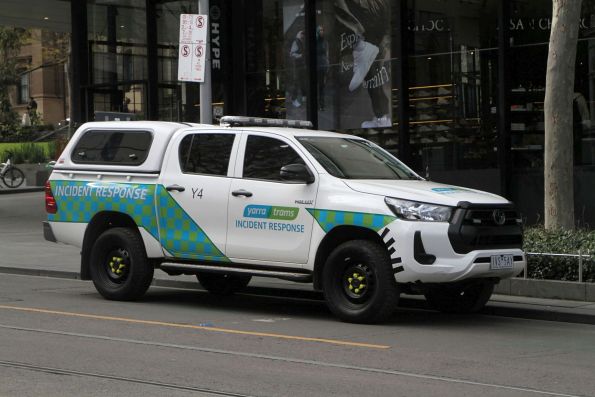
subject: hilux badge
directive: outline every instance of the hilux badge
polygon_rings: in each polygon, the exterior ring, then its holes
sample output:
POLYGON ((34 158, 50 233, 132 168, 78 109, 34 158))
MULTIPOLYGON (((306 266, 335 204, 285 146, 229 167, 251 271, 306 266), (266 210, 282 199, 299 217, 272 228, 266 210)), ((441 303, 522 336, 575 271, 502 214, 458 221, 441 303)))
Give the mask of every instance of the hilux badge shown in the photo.
POLYGON ((501 210, 498 209, 493 211, 492 216, 495 223, 500 226, 503 225, 506 221, 506 217, 505 213, 501 210))

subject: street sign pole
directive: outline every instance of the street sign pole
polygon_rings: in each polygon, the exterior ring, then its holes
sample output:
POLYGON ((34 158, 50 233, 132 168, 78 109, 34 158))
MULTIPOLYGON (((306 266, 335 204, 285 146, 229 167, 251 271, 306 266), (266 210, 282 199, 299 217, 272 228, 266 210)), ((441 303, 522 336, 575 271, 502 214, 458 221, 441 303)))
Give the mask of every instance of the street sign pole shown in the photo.
MULTIPOLYGON (((212 95, 211 72, 210 33, 210 19, 207 28, 207 36, 205 52, 205 74, 204 81, 200 86, 200 123, 205 124, 212 124, 212 95)), ((209 0, 198 0, 199 14, 209 15, 209 0)))

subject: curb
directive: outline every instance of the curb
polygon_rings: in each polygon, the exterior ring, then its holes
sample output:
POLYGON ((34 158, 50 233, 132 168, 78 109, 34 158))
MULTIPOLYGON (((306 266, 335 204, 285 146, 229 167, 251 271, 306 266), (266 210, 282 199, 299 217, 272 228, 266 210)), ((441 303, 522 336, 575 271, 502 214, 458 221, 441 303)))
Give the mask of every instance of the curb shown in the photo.
MULTIPOLYGON (((553 305, 521 302, 500 301, 496 298, 488 301, 488 305, 479 313, 483 315, 561 322, 587 324, 595 325, 595 310, 587 309, 562 307, 553 305)), ((307 290, 287 289, 269 287, 249 286, 246 291, 252 295, 259 295, 272 297, 315 300, 322 302, 324 298, 321 292, 307 290)), ((80 276, 78 272, 31 269, 0 266, 0 273, 9 274, 80 280, 80 276)), ((199 290, 203 290, 197 282, 180 281, 154 278, 151 286, 199 290)), ((399 302, 399 307, 403 309, 415 309, 430 310, 423 298, 404 295, 399 302)))
POLYGON ((5 187, 1 187, 3 188, 0 188, 0 195, 5 194, 25 193, 34 192, 41 192, 45 190, 45 188, 43 187, 29 187, 19 188, 13 189, 5 187))
POLYGON ((534 279, 512 278, 513 279, 502 280, 496 287, 494 291, 497 294, 522 297, 530 297, 548 299, 582 301, 590 303, 595 302, 595 283, 589 282, 582 282, 551 280, 534 279))

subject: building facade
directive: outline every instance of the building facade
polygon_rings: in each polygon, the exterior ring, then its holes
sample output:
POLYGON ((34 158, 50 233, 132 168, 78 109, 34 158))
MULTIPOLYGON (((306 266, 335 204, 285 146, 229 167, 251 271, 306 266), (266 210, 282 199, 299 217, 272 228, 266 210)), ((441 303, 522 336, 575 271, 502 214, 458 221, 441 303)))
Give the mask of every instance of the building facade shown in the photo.
MULTIPOLYGON (((209 0, 213 111, 214 118, 228 114, 311 120, 318 128, 357 134, 369 138, 395 154, 422 175, 433 180, 479 188, 503 195, 518 203, 529 224, 540 221, 543 211, 544 91, 552 5, 551 0, 209 0)), ((47 29, 65 29, 71 33, 71 75, 72 119, 77 122, 101 118, 110 113, 129 113, 133 118, 198 122, 200 110, 199 85, 177 82, 179 14, 198 13, 198 0, 78 0, 24 1, 8 0, 7 16, 0 18, 1 24, 19 23, 40 26, 31 19, 42 20, 48 12, 47 29), (38 8, 23 5, 34 2, 38 8)), ((583 0, 576 65, 574 112, 575 211, 579 224, 595 224, 595 209, 588 205, 595 200, 595 131, 592 120, 595 109, 595 0, 583 0)))

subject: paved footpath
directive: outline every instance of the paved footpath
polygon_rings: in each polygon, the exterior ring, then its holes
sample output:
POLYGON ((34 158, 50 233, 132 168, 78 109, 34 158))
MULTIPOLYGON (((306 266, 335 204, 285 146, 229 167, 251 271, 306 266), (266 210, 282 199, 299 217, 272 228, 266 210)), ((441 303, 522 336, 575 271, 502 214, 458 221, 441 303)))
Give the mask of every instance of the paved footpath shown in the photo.
MULTIPOLYGON (((40 220, 44 215, 41 202, 34 214, 26 205, 26 201, 30 194, 14 194, 10 196, 0 196, 0 225, 8 227, 0 227, 0 273, 31 275, 44 277, 79 278, 79 267, 80 261, 79 250, 73 247, 48 242, 43 239, 40 220), (10 200, 10 206, 1 205, 6 200, 10 200), (13 202, 23 203, 21 208, 13 202)), ((483 314, 590 324, 595 324, 595 302, 546 299, 501 295, 494 295, 484 310, 483 314)), ((246 293, 281 296, 290 296, 311 299, 323 299, 322 294, 312 290, 311 284, 294 283, 281 280, 255 277, 247 289, 246 293)), ((171 277, 160 271, 156 271, 153 285, 180 288, 201 289, 194 276, 181 276, 171 277)), ((425 300, 418 297, 404 295, 400 303, 401 307, 427 310, 425 300)), ((17 189, 0 189, 0 194, 42 192, 42 187, 26 187, 17 189)))

